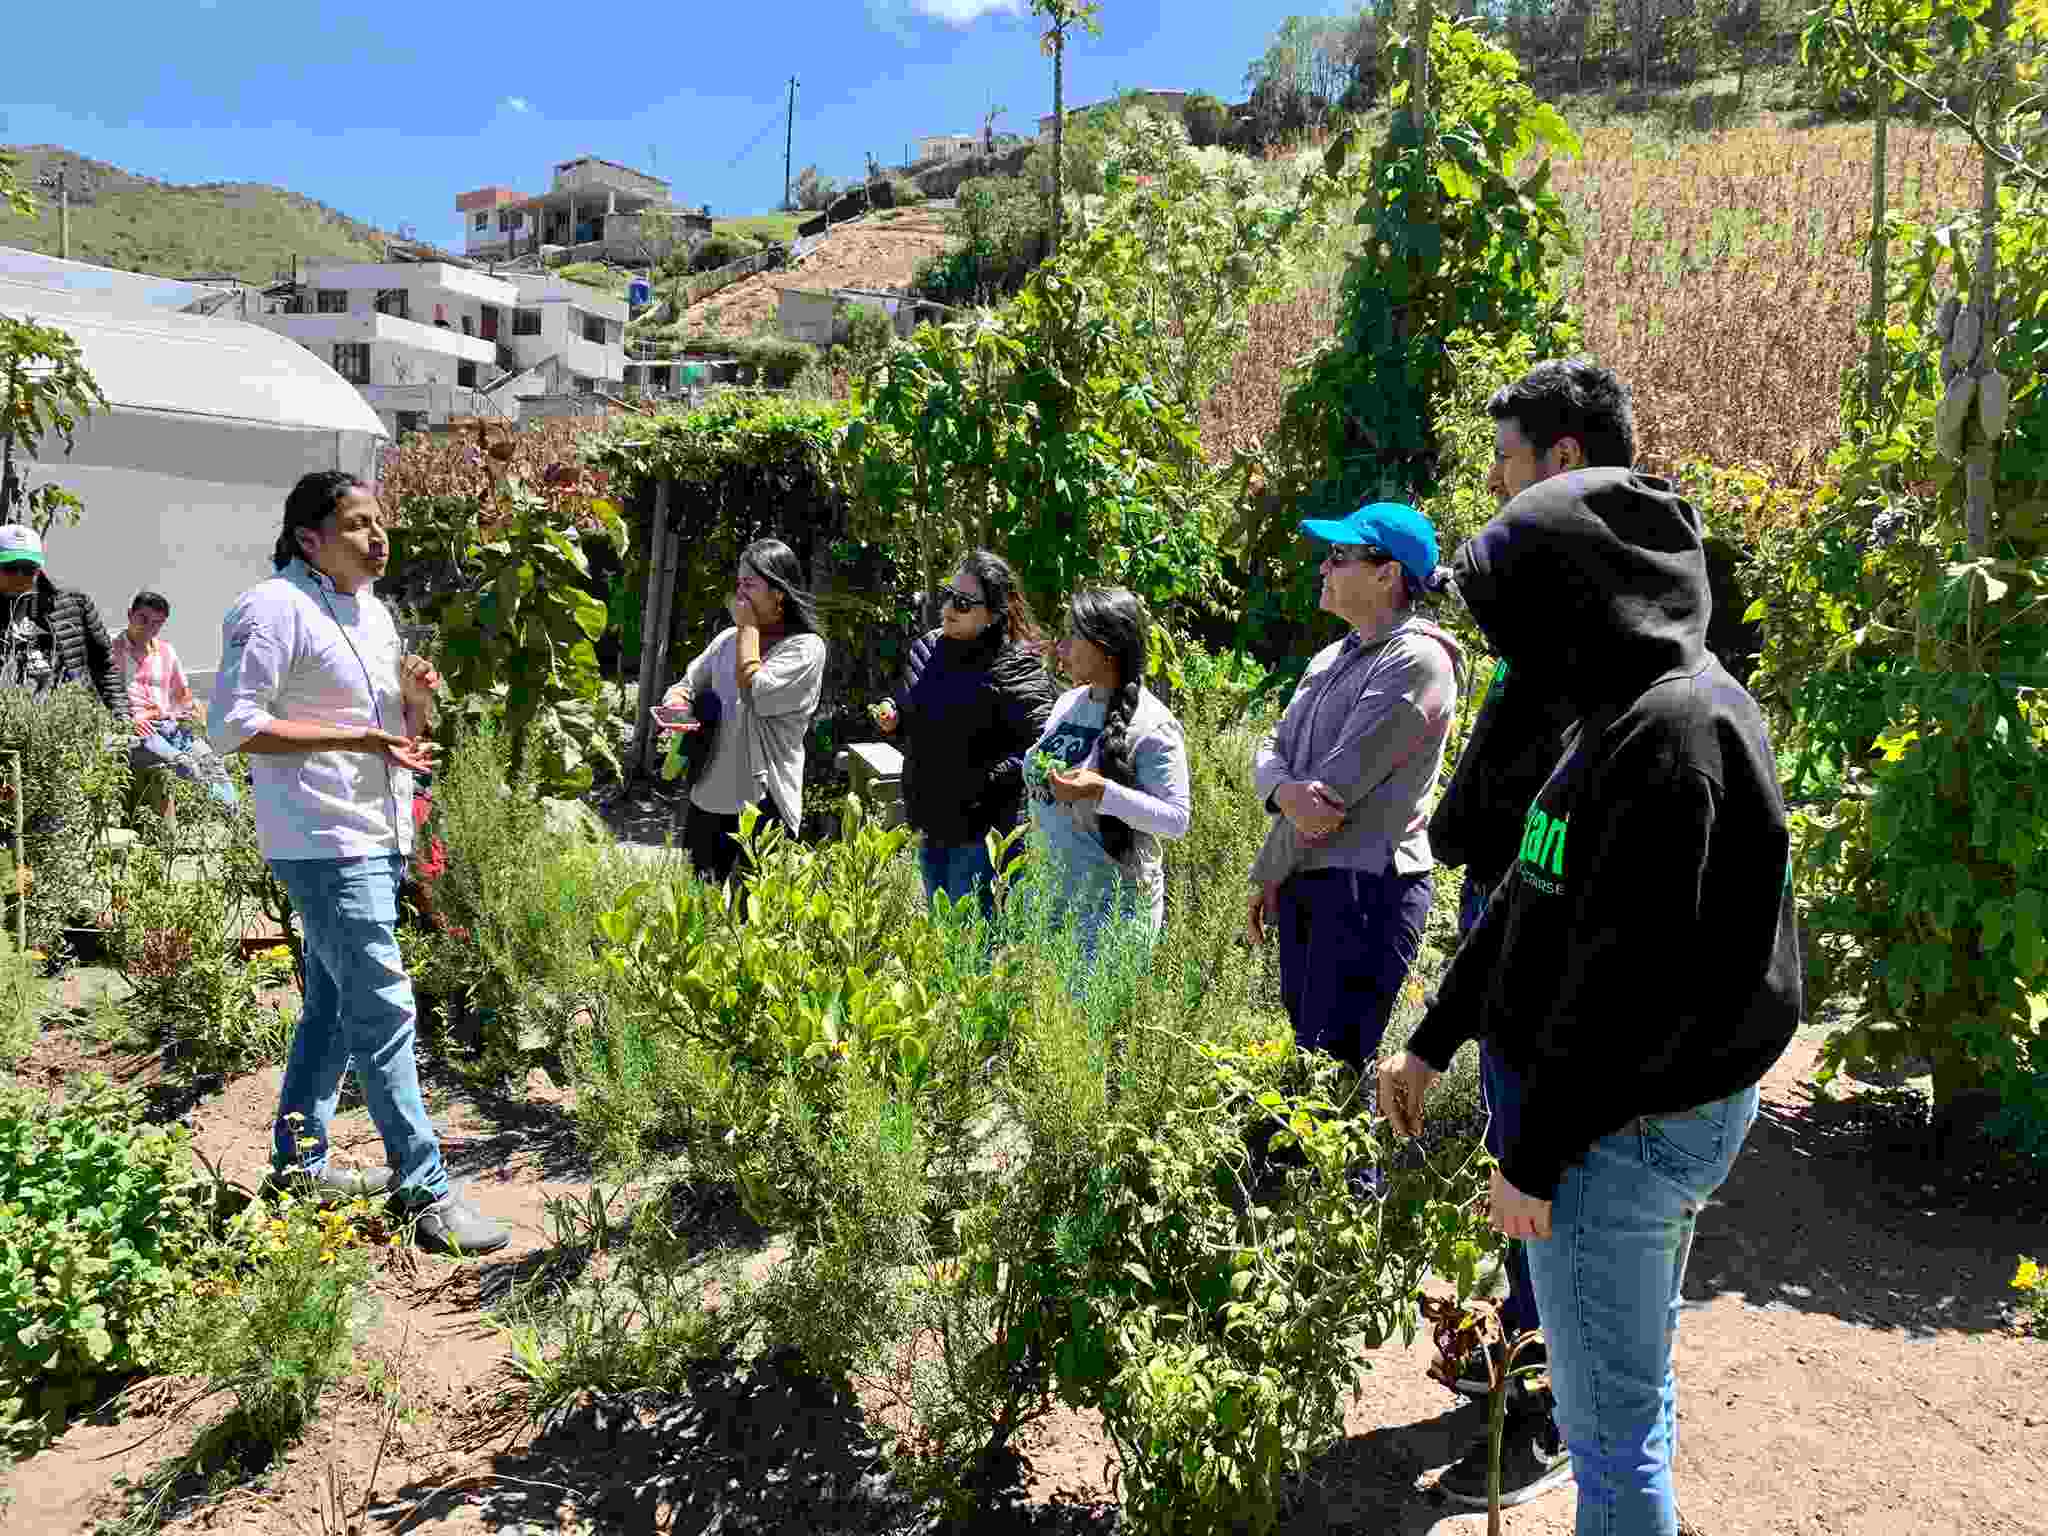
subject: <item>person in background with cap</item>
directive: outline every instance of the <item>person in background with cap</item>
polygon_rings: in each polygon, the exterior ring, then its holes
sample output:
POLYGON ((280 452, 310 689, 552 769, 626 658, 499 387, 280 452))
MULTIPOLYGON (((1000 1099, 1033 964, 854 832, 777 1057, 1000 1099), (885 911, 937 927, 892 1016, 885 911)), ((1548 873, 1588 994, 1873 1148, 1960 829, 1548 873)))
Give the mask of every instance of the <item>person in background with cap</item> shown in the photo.
POLYGON ((1262 944, 1268 921, 1278 929, 1282 998, 1300 1047, 1325 1051, 1362 1071, 1374 1055, 1420 944, 1431 898, 1431 859, 1424 806, 1440 770, 1457 691, 1458 644, 1446 633, 1414 612, 1417 601, 1437 586, 1437 541, 1431 524, 1411 506, 1388 502, 1365 506, 1342 520, 1305 520, 1301 530, 1328 547, 1321 562, 1320 607, 1350 624, 1352 632, 1314 656, 1279 722, 1254 753, 1254 784, 1275 820, 1251 871, 1248 932, 1254 945, 1262 944))
POLYGON ((121 670, 115 661, 110 638, 91 599, 84 592, 58 587, 47 575, 42 538, 28 524, 0 524, 0 686, 25 688, 36 698, 65 683, 89 684, 116 719, 125 723, 129 717, 129 704, 121 670))

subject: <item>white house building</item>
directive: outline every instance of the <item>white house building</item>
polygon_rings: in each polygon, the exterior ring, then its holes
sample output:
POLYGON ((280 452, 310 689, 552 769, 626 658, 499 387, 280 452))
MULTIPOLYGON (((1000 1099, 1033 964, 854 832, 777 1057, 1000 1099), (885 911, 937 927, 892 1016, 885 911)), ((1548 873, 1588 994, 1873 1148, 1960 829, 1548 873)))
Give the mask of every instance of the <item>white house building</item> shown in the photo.
POLYGON ((48 550, 53 579, 88 591, 109 627, 119 627, 137 590, 161 590, 173 605, 165 632, 201 694, 219 661, 222 617, 238 593, 269 575, 285 497, 302 473, 339 469, 373 481, 386 431, 369 405, 320 357, 252 323, 178 312, 120 284, 90 292, 41 277, 0 272, 0 313, 60 329, 75 339, 108 404, 79 423, 72 453, 46 441, 30 482, 54 481, 82 498, 85 513, 78 527, 52 529, 48 550))
POLYGON ((982 147, 980 136, 973 134, 941 134, 925 136, 917 141, 917 162, 964 158, 978 152, 982 147))
POLYGON ((617 389, 625 380, 624 329, 628 304, 585 286, 547 275, 492 276, 448 261, 315 266, 257 322, 310 349, 357 387, 393 435, 470 416, 516 423, 525 400, 617 389))

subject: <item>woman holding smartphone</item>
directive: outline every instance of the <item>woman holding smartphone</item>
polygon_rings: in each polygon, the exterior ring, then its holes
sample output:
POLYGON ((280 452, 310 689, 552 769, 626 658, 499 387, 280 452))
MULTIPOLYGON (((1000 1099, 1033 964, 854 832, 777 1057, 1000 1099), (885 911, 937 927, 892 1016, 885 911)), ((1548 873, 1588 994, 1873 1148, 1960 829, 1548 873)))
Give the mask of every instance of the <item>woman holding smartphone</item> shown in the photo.
POLYGON ((1043 641, 1008 563, 988 550, 975 550, 964 558, 945 591, 941 626, 915 641, 903 684, 874 711, 880 730, 899 739, 904 753, 903 796, 907 822, 922 834, 921 867, 927 898, 940 889, 954 900, 976 891, 985 917, 992 917, 995 870, 986 850, 987 833, 1008 834, 1023 820, 1023 758, 1042 731, 1055 696, 1044 662, 1043 641))
POLYGON ((1060 697, 1034 750, 1052 760, 1044 781, 1030 783, 1032 815, 1061 874, 1061 901, 1080 937, 1084 952, 1092 958, 1104 923, 1114 916, 1140 920, 1155 937, 1164 922, 1163 840, 1184 837, 1191 818, 1190 774, 1181 724, 1143 683, 1149 650, 1149 618, 1140 599, 1125 588, 1084 589, 1072 597, 1058 657, 1075 687, 1060 697))
MULTIPOLYGON (((700 879, 729 881, 740 853, 737 838, 741 810, 750 802, 777 816, 792 837, 801 829, 805 743, 820 697, 827 647, 818 631, 815 601, 802 584, 796 554, 781 540, 762 539, 742 551, 728 608, 732 620, 693 661, 662 701, 667 708, 692 711, 694 701, 708 692, 717 695, 719 719, 709 761, 691 789, 683 844, 700 879)), ((695 728, 689 723, 663 730, 695 728)))

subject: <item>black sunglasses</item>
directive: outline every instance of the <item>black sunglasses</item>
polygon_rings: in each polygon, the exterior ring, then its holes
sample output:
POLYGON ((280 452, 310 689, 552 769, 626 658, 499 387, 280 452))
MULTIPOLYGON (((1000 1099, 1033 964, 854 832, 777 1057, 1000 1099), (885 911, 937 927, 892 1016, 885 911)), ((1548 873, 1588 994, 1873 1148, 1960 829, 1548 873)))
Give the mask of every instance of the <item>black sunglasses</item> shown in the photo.
POLYGON ((1374 545, 1353 546, 1331 545, 1326 558, 1329 563, 1338 567, 1361 562, 1378 567, 1394 561, 1397 557, 1374 545))
POLYGON ((967 594, 949 586, 943 589, 943 598, 956 612, 963 613, 971 612, 974 608, 985 606, 985 599, 967 594))

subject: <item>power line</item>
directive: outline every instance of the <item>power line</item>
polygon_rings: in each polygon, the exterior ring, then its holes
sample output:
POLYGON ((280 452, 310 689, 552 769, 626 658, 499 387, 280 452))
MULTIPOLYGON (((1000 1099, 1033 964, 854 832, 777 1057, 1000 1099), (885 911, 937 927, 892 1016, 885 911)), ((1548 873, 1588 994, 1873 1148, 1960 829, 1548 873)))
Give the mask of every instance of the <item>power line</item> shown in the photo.
POLYGON ((783 111, 779 106, 774 117, 767 122, 759 133, 728 163, 728 170, 736 168, 744 159, 758 148, 776 126, 783 126, 776 120, 783 116, 783 111))

